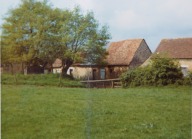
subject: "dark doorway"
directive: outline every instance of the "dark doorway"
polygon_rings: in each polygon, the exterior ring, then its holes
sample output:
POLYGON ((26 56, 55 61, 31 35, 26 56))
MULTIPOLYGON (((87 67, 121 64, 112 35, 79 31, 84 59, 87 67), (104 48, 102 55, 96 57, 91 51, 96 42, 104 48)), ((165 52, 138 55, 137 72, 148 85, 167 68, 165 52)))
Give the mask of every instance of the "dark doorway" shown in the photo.
POLYGON ((70 69, 70 74, 72 77, 73 70, 74 69, 70 69))
POLYGON ((94 80, 98 79, 96 78, 97 76, 96 71, 97 73, 96 69, 93 69, 93 80, 94 80))

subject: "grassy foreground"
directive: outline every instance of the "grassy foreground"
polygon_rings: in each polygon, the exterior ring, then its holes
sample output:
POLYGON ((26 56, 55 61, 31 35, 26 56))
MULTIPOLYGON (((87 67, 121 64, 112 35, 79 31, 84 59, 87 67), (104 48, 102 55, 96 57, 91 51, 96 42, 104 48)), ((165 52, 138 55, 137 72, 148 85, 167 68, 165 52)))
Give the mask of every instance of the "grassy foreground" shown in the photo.
POLYGON ((77 80, 72 79, 67 76, 62 78, 58 77, 61 75, 57 74, 27 74, 29 75, 17 74, 13 75, 9 74, 2 74, 1 78, 2 80, 2 84, 11 85, 30 85, 47 86, 51 86, 68 87, 84 87, 84 85, 82 84, 77 80))
POLYGON ((163 88, 141 88, 119 89, 97 89, 75 88, 63 88, 39 86, 9 85, 2 85, 2 128, 2 139, 82 139, 160 139, 191 139, 191 87, 183 87, 173 88, 169 87, 163 88))

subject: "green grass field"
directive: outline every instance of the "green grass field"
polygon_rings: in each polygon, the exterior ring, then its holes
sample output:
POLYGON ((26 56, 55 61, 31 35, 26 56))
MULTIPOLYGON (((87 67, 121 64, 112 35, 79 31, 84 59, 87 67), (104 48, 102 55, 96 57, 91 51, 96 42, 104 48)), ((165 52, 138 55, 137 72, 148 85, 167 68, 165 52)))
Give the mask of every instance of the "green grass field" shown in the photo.
POLYGON ((191 139, 191 101, 192 87, 176 87, 142 88, 116 89, 97 89, 75 88, 63 88, 43 86, 17 85, 2 85, 2 110, 1 129, 2 139, 191 139))
POLYGON ((2 84, 11 85, 31 85, 46 86, 69 87, 84 87, 84 85, 79 82, 79 80, 72 79, 66 76, 67 77, 60 78, 59 76, 61 75, 57 74, 27 74, 29 75, 17 74, 13 75, 9 74, 2 74, 1 78, 2 80, 2 84))

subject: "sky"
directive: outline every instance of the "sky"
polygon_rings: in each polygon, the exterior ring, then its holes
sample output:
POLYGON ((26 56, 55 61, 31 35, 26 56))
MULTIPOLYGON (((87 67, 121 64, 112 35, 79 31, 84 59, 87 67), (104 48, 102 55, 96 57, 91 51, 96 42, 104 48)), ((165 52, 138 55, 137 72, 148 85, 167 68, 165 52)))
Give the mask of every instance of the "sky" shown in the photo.
MULTIPOLYGON (((63 8, 73 9, 76 5, 80 6, 84 13, 85 12, 90 11, 94 12, 95 18, 99 21, 100 25, 105 25, 109 26, 109 31, 112 37, 110 41, 119 41, 127 39, 138 39, 136 38, 144 39, 153 53, 162 39, 172 39, 177 38, 192 37, 192 0, 113 0, 53 0, 49 0, 49 2, 53 7, 58 8, 65 9, 63 8)), ((19 4, 21 0, 0 0, 0 25, 4 24, 3 23, 3 17, 5 17, 9 9, 16 8, 19 4)))

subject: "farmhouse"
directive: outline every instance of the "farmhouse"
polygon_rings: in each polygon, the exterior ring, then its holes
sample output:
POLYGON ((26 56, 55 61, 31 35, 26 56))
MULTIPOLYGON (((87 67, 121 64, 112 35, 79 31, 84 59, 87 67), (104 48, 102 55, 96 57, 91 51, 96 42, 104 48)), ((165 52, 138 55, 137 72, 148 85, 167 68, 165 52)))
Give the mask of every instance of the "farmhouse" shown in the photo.
POLYGON ((187 75, 188 71, 192 71, 192 38, 179 38, 177 39, 165 39, 161 40, 161 41, 155 52, 156 53, 164 53, 168 55, 168 56, 177 60, 178 60, 181 66, 184 76, 187 75))
POLYGON ((123 72, 131 68, 134 68, 139 66, 145 62, 151 55, 151 51, 148 46, 145 40, 143 39, 128 39, 130 40, 126 40, 115 42, 110 43, 110 44, 107 50, 108 54, 107 58, 106 59, 107 65, 103 66, 94 65, 86 64, 75 64, 71 67, 69 68, 68 73, 68 74, 72 74, 75 78, 85 79, 85 80, 89 79, 93 80, 112 79, 118 78, 123 72))
POLYGON ((62 71, 62 60, 58 58, 57 58, 52 65, 52 70, 54 74, 59 73, 63 72, 62 71))
MULTIPOLYGON (((67 74, 72 75, 76 78, 87 80, 89 80, 87 79, 93 80, 114 79, 119 77, 122 73, 123 72, 131 68, 134 68, 139 66, 143 63, 150 57, 151 53, 151 51, 148 46, 145 40, 143 39, 130 39, 126 40, 115 42, 110 43, 108 48, 107 49, 108 55, 106 59, 105 59, 107 64, 104 66, 92 64, 88 64, 76 63, 71 66, 68 71, 67 74)), ((43 67, 37 63, 35 64, 30 65, 24 73, 47 73, 52 71, 54 73, 61 73, 62 69, 62 62, 60 59, 56 59, 52 66, 50 65, 43 67)), ((13 64, 13 65, 12 69, 10 65, 4 65, 3 70, 4 71, 9 72, 9 73, 13 71, 15 73, 23 73, 25 66, 20 63, 17 64, 13 64)))

